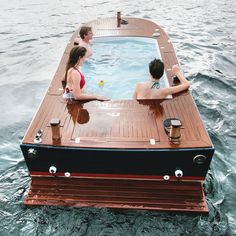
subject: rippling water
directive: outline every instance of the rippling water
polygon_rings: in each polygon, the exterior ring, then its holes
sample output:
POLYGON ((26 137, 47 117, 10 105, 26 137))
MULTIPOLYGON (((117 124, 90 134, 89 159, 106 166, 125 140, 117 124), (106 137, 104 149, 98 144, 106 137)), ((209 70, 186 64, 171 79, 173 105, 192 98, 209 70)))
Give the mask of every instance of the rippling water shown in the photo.
POLYGON ((124 1, 112 0, 108 1, 100 0, 80 1, 40 0, 36 2, 28 0, 21 1, 17 0, 8 1, 0 0, 0 98, 1 104, 0 127, 0 235, 131 235, 236 235, 236 150, 235 146, 236 128, 236 72, 235 68, 236 48, 236 3, 232 0, 187 1, 183 0, 144 1, 137 0, 124 1), (86 22, 100 17, 115 16, 119 9, 124 15, 149 19, 161 25, 168 33, 173 43, 182 68, 191 84, 192 93, 202 117, 216 150, 205 183, 205 190, 210 211, 209 216, 191 215, 142 211, 116 211, 108 209, 101 209, 83 208, 79 209, 46 207, 27 208, 23 204, 24 195, 30 180, 24 160, 19 147, 20 142, 55 72, 67 42, 79 23, 86 22))

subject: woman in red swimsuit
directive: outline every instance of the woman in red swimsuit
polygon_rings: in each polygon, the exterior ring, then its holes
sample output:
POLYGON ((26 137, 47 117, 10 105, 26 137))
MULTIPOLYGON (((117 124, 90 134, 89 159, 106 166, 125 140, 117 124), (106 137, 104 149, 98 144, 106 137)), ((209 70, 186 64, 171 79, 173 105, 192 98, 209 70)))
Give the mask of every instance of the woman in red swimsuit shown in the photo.
POLYGON ((85 82, 85 78, 80 69, 85 60, 86 48, 78 46, 71 49, 70 53, 69 58, 66 65, 65 80, 66 88, 65 86, 65 91, 63 95, 63 97, 67 100, 75 99, 76 100, 99 100, 101 101, 110 100, 105 97, 95 95, 91 95, 84 93, 85 82))

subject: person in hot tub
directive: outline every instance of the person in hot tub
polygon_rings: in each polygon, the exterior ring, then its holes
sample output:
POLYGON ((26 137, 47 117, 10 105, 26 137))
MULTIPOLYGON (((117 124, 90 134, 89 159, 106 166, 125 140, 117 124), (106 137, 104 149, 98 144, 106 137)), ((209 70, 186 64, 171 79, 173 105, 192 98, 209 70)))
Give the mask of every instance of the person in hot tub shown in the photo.
POLYGON ((186 90, 190 87, 190 83, 189 83, 181 72, 178 66, 179 65, 173 65, 172 70, 173 75, 174 75, 179 78, 180 83, 179 85, 171 87, 164 88, 160 88, 160 86, 159 82, 164 73, 164 66, 163 62, 159 59, 153 59, 149 64, 150 80, 146 82, 138 83, 136 86, 134 93, 133 98, 138 100, 145 99, 163 99, 170 95, 186 90))
POLYGON ((90 58, 92 55, 91 41, 93 37, 93 35, 92 28, 87 26, 83 26, 80 28, 79 35, 81 37, 76 37, 74 41, 74 45, 78 45, 86 48, 87 50, 86 54, 86 58, 90 58))
POLYGON ((104 101, 109 100, 109 99, 103 96, 94 95, 88 94, 86 94, 84 90, 85 88, 85 77, 81 71, 80 70, 81 67, 85 60, 86 50, 87 52, 86 48, 79 46, 75 46, 77 47, 72 48, 70 52, 68 60, 66 65, 66 69, 64 81, 65 87, 65 91, 63 95, 63 98, 68 101, 73 100, 77 100, 88 101, 95 100, 104 101))

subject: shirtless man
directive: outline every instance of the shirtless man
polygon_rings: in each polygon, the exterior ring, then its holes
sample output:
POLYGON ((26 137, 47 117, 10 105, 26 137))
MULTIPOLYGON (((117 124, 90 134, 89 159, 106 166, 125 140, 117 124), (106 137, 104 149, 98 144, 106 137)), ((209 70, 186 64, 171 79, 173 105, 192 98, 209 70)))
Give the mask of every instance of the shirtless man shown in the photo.
POLYGON ((190 87, 190 83, 189 83, 181 72, 178 66, 179 65, 173 65, 172 69, 172 73, 176 76, 177 76, 180 81, 180 84, 176 86, 172 87, 162 88, 159 87, 159 81, 162 76, 163 76, 164 72, 164 66, 163 62, 159 59, 155 59, 149 63, 149 70, 151 77, 150 76, 150 81, 139 83, 136 86, 135 90, 134 95, 133 94, 134 99, 163 99, 172 94, 178 93, 182 91, 186 90, 190 87))
POLYGON ((82 26, 80 30, 79 35, 80 37, 75 38, 74 43, 76 45, 78 45, 86 48, 87 50, 86 54, 86 58, 88 58, 92 56, 92 50, 90 42, 92 40, 93 36, 92 28, 90 28, 92 27, 82 26))

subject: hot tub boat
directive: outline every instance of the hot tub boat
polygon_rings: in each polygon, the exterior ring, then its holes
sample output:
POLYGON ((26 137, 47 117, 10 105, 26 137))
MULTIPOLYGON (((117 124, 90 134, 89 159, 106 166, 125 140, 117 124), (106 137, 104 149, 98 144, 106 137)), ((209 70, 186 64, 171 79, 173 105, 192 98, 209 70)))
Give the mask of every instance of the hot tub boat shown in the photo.
MULTIPOLYGON (((214 148, 202 122, 197 108, 189 91, 185 91, 175 95, 171 99, 159 100, 113 100, 104 102, 94 101, 83 103, 76 102, 72 103, 65 102, 62 97, 63 92, 62 81, 69 52, 74 45, 74 40, 78 33, 78 29, 73 35, 66 48, 58 68, 43 100, 22 141, 21 147, 31 178, 31 183, 24 201, 25 205, 47 205, 80 207, 84 206, 169 211, 207 213, 208 209, 202 185, 207 173, 214 152, 214 148), (175 128, 177 129, 178 137, 170 135, 175 128)), ((168 36, 160 26, 150 21, 136 18, 123 18, 121 22, 116 17, 95 20, 86 24, 91 26, 96 37, 130 37, 151 38, 156 40, 158 50, 165 65, 165 73, 170 86, 175 86, 171 70, 171 66, 178 63, 173 46, 168 36)))

